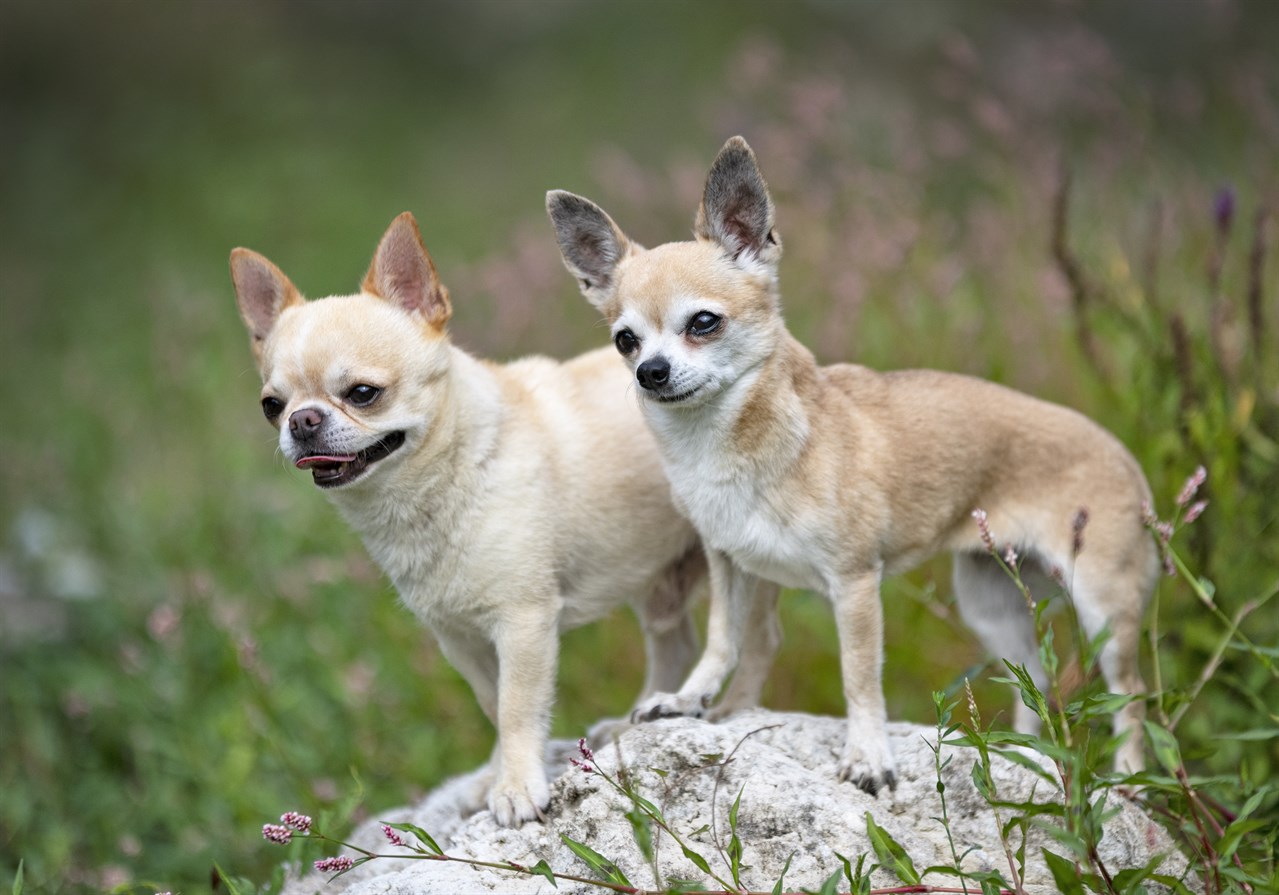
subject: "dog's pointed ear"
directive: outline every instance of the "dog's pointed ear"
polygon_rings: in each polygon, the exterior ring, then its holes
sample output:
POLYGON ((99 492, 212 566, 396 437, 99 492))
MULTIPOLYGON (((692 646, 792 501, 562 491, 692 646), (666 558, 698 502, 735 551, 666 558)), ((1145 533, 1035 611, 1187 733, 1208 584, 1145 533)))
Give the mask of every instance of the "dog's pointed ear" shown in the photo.
POLYGON ((582 293, 595 307, 602 309, 616 286, 616 268, 623 258, 639 249, 599 206, 587 199, 562 190, 552 190, 547 193, 546 204, 565 266, 578 281, 582 293))
POLYGON ((256 252, 245 248, 234 248, 230 256, 230 268, 241 316, 250 334, 254 354, 260 361, 262 345, 282 312, 287 308, 304 302, 302 296, 284 273, 268 259, 256 252))
POLYGON ((735 259, 751 255, 772 265, 781 258, 781 241, 774 228, 775 211, 769 192, 752 150, 742 137, 736 136, 726 142, 710 168, 694 227, 697 237, 714 241, 720 245, 735 259))
POLYGON ((394 219, 378 245, 374 258, 362 284, 362 289, 367 293, 395 303, 411 313, 420 314, 433 328, 442 329, 451 316, 451 306, 448 294, 425 247, 417 224, 411 212, 404 212, 394 219))

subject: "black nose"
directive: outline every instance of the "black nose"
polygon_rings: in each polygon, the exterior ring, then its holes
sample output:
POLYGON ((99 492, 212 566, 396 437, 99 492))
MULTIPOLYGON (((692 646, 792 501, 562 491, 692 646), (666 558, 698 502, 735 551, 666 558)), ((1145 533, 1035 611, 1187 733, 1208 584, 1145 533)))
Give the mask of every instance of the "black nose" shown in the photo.
POLYGON ((670 369, 669 361, 662 356, 658 355, 640 364, 636 371, 637 380, 641 386, 647 390, 653 390, 663 386, 669 381, 670 369))
POLYGON ((292 435, 295 439, 304 440, 309 438, 316 434, 324 421, 324 415, 319 409, 311 407, 297 410, 289 416, 289 428, 292 435))

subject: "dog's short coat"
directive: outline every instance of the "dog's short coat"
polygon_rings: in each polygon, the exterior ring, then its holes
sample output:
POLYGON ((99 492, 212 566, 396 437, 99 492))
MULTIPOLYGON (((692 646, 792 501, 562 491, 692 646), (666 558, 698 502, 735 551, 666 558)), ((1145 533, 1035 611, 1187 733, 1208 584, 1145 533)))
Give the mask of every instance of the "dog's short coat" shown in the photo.
MULTIPOLYGON (((542 761, 551 716, 559 631, 599 618, 623 602, 637 609, 649 650, 645 692, 673 689, 696 657, 696 635, 687 611, 689 594, 705 575, 705 559, 694 529, 674 508, 655 445, 630 393, 629 376, 608 350, 598 350, 563 363, 535 357, 502 366, 476 359, 451 343, 444 329, 452 308, 412 217, 405 213, 389 226, 359 293, 305 302, 287 277, 267 259, 244 248, 233 251, 230 265, 241 311, 263 379, 262 409, 279 430, 279 448, 291 463, 310 470, 395 585, 404 602, 435 633, 444 654, 466 679, 499 734, 492 760, 473 798, 477 808, 486 800, 500 824, 512 825, 539 816, 550 798, 542 761)), ((760 666, 741 677, 733 705, 755 704, 780 634, 767 619, 761 623, 760 666)))
MULTIPOLYGON (((848 364, 821 367, 783 325, 777 279, 782 244, 774 228, 774 207, 753 154, 743 139, 727 142, 710 169, 692 240, 641 250, 594 203, 563 191, 548 193, 548 209, 566 265, 589 300, 607 316, 616 346, 637 378, 644 416, 654 432, 678 502, 707 544, 715 587, 705 654, 678 693, 654 695, 636 710, 640 717, 696 713, 714 697, 740 657, 755 576, 823 593, 834 606, 849 729, 839 774, 872 793, 895 782, 881 685, 882 637, 881 579, 943 550, 954 554, 954 584, 961 613, 991 653, 1025 665, 1040 685, 1046 684, 1026 601, 988 552, 972 513, 984 509, 1000 550, 1014 546, 1028 576, 1056 571, 1068 584, 1082 625, 1091 637, 1110 627, 1100 666, 1111 690, 1134 697, 1115 717, 1116 731, 1126 736, 1115 758, 1120 771, 1142 767, 1139 637, 1142 612, 1159 570, 1157 551, 1141 520, 1149 489, 1137 462, 1113 436, 1076 412, 977 379, 934 371, 879 372, 848 364), (1087 547, 1076 555, 1074 521, 1086 507, 1087 547)), ((1017 730, 1035 731, 1036 715, 1018 701, 1013 716, 1017 730)))

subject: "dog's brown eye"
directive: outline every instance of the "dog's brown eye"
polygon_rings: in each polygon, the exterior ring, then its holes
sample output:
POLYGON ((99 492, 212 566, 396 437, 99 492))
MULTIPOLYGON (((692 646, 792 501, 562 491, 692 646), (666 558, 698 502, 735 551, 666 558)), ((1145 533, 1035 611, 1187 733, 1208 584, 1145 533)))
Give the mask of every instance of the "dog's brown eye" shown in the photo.
POLYGON ((690 334, 698 336, 705 336, 715 331, 719 326, 722 320, 720 316, 706 311, 695 314, 687 323, 687 330, 690 334))
POLYGON ((620 353, 624 355, 629 355, 639 347, 639 340, 630 329, 625 329, 618 332, 614 339, 615 345, 620 353))
POLYGON ((348 402, 357 406, 366 406, 372 403, 381 393, 382 389, 366 384, 357 384, 350 389, 345 396, 348 402))
POLYGON ((285 406, 283 402, 276 398, 268 396, 261 399, 261 406, 266 419, 273 421, 281 414, 285 406))

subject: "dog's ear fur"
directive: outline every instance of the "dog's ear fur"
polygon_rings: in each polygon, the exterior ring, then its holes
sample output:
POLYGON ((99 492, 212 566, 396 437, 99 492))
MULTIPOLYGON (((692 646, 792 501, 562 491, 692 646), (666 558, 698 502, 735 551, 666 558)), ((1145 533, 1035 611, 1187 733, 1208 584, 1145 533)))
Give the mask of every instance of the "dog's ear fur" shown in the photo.
POLYGON ((753 257, 773 265, 781 258, 781 241, 774 228, 775 210, 752 149, 742 137, 736 136, 727 141, 711 165, 695 224, 695 236, 717 242, 735 260, 744 256, 753 257))
POLYGON ((230 268, 241 316, 250 334, 254 356, 260 361, 263 344, 281 313, 287 308, 304 302, 302 296, 284 273, 264 256, 245 248, 234 248, 230 256, 230 268))
POLYGON ((411 212, 404 212, 394 219, 378 245, 374 258, 362 284, 364 292, 397 304, 411 313, 420 315, 435 329, 442 330, 451 316, 451 305, 448 294, 425 247, 417 224, 411 212))
POLYGON ((547 193, 546 204, 565 266, 578 281, 582 293, 593 305, 602 310, 614 290, 616 269, 621 260, 638 249, 602 209, 589 200, 563 190, 552 190, 547 193))

